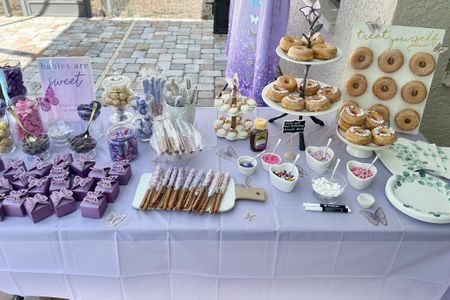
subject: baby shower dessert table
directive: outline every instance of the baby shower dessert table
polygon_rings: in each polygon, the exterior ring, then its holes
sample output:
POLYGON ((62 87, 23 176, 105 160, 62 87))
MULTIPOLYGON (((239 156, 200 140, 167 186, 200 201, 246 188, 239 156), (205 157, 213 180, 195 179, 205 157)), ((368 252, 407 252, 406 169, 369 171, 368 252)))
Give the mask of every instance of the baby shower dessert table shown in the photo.
MULTIPOLYGON (((284 193, 272 188, 267 174, 260 165, 252 180, 256 187, 265 187, 267 202, 239 201, 230 212, 217 215, 200 215, 175 212, 137 211, 130 206, 141 174, 154 170, 151 160, 155 157, 148 144, 140 144, 140 157, 132 163, 133 177, 129 185, 122 187, 118 200, 109 206, 106 214, 113 212, 127 216, 117 227, 112 228, 103 220, 82 218, 79 210, 60 219, 54 216, 34 225, 29 218, 7 218, 0 226, 0 290, 13 294, 52 296, 74 299, 168 299, 233 299, 237 300, 294 299, 384 299, 433 300, 444 299, 450 284, 450 225, 437 225, 420 222, 400 213, 388 201, 384 193, 385 182, 392 175, 381 163, 377 162, 378 174, 374 182, 366 191, 376 197, 375 207, 381 206, 388 219, 388 226, 373 226, 360 213, 356 198, 359 192, 347 186, 341 203, 352 207, 352 213, 328 213, 304 212, 302 202, 314 202, 310 181, 311 172, 306 165, 305 154, 301 154, 299 164, 306 172, 292 193, 284 193), (256 216, 252 222, 245 218, 249 211, 256 216)), ((229 171, 238 183, 244 183, 244 177, 238 173, 235 161, 221 158, 216 154, 217 149, 233 146, 238 155, 252 155, 247 141, 232 142, 216 139, 211 123, 218 117, 215 108, 198 108, 195 124, 211 145, 210 149, 192 157, 187 166, 200 168, 229 171)), ((336 136, 334 114, 324 118, 326 126, 320 127, 311 123, 305 138, 309 145, 324 145, 330 136, 334 136, 332 147, 337 157, 345 162, 352 158, 345 152, 345 146, 336 136)), ((273 147, 281 133, 281 122, 269 125, 269 149, 273 147)), ((106 142, 102 140, 98 145, 96 160, 108 162, 109 158, 106 142)), ((271 117, 274 110, 261 108, 253 112, 253 116, 271 117)), ((289 143, 285 143, 278 152, 283 154, 289 143)), ((338 170, 344 174, 345 163, 338 170)), ((287 120, 296 118, 287 116, 287 120)))

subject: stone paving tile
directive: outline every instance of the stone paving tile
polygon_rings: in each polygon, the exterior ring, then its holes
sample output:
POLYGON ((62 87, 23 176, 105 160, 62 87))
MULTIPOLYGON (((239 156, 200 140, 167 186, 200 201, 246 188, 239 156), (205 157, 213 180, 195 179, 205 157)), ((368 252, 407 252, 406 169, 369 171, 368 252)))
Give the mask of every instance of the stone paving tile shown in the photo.
MULTIPOLYGON (((144 68, 153 69, 158 66, 166 75, 180 80, 188 75, 199 88, 199 106, 211 106, 214 98, 222 88, 225 83, 223 76, 226 68, 226 59, 224 55, 226 40, 226 35, 213 35, 212 30, 213 25, 212 21, 198 21, 138 20, 133 23, 131 19, 73 18, 43 17, 29 19, 23 18, 10 18, 0 17, 0 24, 4 25, 0 31, 0 40, 8 40, 8 46, 4 48, 0 47, 0 59, 19 59, 25 67, 24 76, 30 96, 41 94, 36 57, 63 56, 78 56, 87 55, 91 57, 94 80, 100 80, 102 74, 111 60, 112 67, 106 74, 111 75, 114 69, 131 78, 133 82, 132 87, 138 92, 142 90, 139 78, 140 71, 144 68), (127 39, 122 42, 129 27, 133 26, 127 39), (121 49, 115 53, 122 41, 121 49)), ((101 88, 96 94, 101 95, 101 88)))

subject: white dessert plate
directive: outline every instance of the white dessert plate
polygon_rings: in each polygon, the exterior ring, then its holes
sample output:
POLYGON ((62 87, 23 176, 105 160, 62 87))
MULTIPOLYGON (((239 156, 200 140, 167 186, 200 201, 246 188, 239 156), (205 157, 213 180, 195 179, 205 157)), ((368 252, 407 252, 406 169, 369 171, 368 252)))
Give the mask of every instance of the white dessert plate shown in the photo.
POLYGON ((337 53, 336 57, 328 60, 314 59, 310 61, 300 61, 292 59, 288 57, 286 52, 285 52, 278 46, 276 50, 277 55, 281 58, 292 63, 304 65, 319 65, 331 63, 335 62, 341 59, 343 56, 342 50, 339 48, 337 48, 337 53))
POLYGON ((380 146, 373 143, 369 143, 368 145, 361 145, 355 144, 349 141, 345 138, 345 132, 338 127, 336 127, 337 135, 347 146, 346 149, 349 154, 355 157, 360 158, 368 158, 372 156, 373 155, 373 151, 380 150, 385 148, 389 145, 384 146, 380 146))
MULTIPOLYGON (((341 104, 341 100, 338 101, 332 104, 330 108, 328 110, 315 112, 310 112, 305 110, 301 111, 295 111, 286 109, 281 106, 280 103, 276 102, 272 100, 268 97, 266 95, 266 91, 275 83, 273 82, 271 83, 270 83, 264 87, 262 93, 262 97, 265 103, 270 107, 274 109, 283 113, 286 113, 290 115, 301 116, 318 116, 325 115, 338 110, 341 104)), ((322 86, 331 86, 327 84, 319 81, 316 81, 322 86)), ((298 84, 301 84, 302 80, 303 79, 296 78, 298 84)))
POLYGON ((420 174, 417 172, 404 171, 404 172, 393 175, 388 179, 385 190, 388 199, 398 210, 411 217, 421 221, 439 224, 445 224, 450 223, 450 184, 444 182, 436 177, 426 174, 420 174))
MULTIPOLYGON (((224 195, 219 208, 219 212, 226 212, 230 210, 235 206, 236 200, 244 200, 265 201, 265 193, 264 189, 260 188, 245 188, 240 185, 236 185, 234 180, 231 178, 227 189, 224 195)), ((152 177, 152 173, 144 173, 141 177, 135 193, 135 195, 132 203, 132 207, 136 209, 140 209, 140 205, 143 198, 145 194, 150 181, 152 177)), ((210 212, 210 207, 206 208, 206 212, 210 212)), ((160 210, 159 208, 154 210, 160 210)))

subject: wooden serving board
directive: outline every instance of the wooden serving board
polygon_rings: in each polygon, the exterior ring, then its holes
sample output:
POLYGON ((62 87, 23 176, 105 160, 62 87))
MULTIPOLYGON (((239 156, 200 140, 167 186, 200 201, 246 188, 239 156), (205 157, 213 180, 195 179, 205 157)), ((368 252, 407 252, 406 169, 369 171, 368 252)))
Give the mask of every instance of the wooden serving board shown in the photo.
MULTIPOLYGON (((227 189, 224 195, 220 205, 219 212, 226 212, 230 210, 235 206, 236 200, 249 200, 265 202, 265 190, 262 188, 245 188, 239 185, 236 185, 234 180, 231 178, 227 189)), ((150 181, 152 177, 152 173, 144 173, 141 177, 135 193, 135 195, 132 203, 132 207, 136 209, 140 209, 140 205, 143 198, 145 194, 150 181)), ((206 213, 210 211, 210 207, 207 207, 206 213)), ((160 210, 159 208, 154 210, 160 210)))

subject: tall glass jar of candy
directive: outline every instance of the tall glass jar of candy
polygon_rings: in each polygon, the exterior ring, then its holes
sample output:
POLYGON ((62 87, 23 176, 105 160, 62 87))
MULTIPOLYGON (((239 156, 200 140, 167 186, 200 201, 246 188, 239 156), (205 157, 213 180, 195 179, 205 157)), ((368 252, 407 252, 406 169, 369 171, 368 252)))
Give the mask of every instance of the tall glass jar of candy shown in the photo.
MULTIPOLYGON (((34 134, 39 136, 44 133, 44 129, 42 120, 40 114, 38 105, 36 101, 25 97, 26 96, 18 96, 10 99, 10 104, 12 104, 14 111, 17 117, 22 123, 27 130, 34 134)), ((16 124, 16 133, 18 140, 22 140, 25 135, 25 133, 21 127, 16 124)))
POLYGON ((2 60, 0 63, 0 71, 3 71, 6 79, 8 96, 11 98, 18 96, 25 95, 26 93, 26 89, 23 82, 23 78, 22 74, 21 65, 19 61, 14 61, 2 60))
POLYGON ((14 139, 11 133, 11 129, 10 124, 8 117, 6 113, 6 103, 2 100, 0 98, 0 152, 1 154, 5 154, 13 152, 16 148, 14 139))
POLYGON ((138 155, 138 140, 135 128, 129 124, 120 124, 109 128, 107 134, 110 154, 112 161, 116 161, 127 160, 131 161, 135 159, 138 155))
POLYGON ((108 77, 103 81, 102 85, 105 90, 102 96, 103 101, 103 105, 107 106, 111 106, 116 110, 109 119, 111 124, 117 124, 130 123, 134 117, 133 113, 126 111, 127 107, 134 97, 134 91, 130 88, 131 80, 128 76, 118 75, 116 70, 114 76, 108 77))

